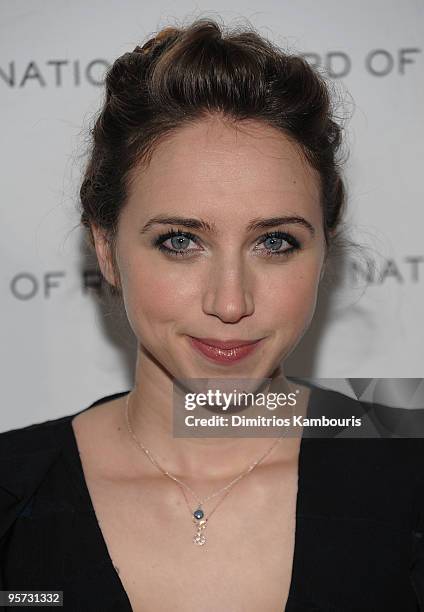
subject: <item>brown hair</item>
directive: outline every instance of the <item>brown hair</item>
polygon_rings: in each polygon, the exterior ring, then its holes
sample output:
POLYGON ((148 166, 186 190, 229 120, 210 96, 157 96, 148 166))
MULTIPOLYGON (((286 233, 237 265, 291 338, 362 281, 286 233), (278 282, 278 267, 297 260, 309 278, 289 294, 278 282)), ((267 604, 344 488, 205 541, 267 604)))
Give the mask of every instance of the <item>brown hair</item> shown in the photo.
POLYGON ((120 212, 126 201, 130 173, 140 162, 148 163, 157 142, 180 127, 212 113, 218 113, 236 122, 254 119, 275 127, 297 143, 307 160, 320 175, 324 233, 328 251, 335 241, 335 231, 340 223, 345 202, 345 191, 338 158, 342 129, 334 119, 330 92, 324 78, 300 56, 286 53, 251 28, 234 28, 229 31, 212 19, 199 19, 185 27, 166 27, 144 44, 118 58, 107 72, 105 101, 92 129, 91 152, 80 191, 81 207, 81 222, 89 231, 90 243, 94 244, 91 223, 104 230, 111 248, 114 244, 120 212))

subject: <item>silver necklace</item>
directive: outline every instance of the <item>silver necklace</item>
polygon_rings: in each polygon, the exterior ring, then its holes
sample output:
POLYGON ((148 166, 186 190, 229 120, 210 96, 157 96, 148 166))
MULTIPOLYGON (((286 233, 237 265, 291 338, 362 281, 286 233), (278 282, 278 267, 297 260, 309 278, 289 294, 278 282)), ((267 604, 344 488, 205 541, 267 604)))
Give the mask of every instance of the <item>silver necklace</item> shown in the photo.
POLYGON ((127 394, 125 405, 125 413, 127 428, 130 435, 138 448, 142 450, 154 466, 163 474, 171 479, 179 485, 189 491, 197 501, 197 508, 193 511, 190 507, 183 489, 182 492, 186 501, 192 520, 196 527, 196 532, 192 540, 194 544, 202 546, 207 541, 204 532, 207 522, 213 513, 222 502, 228 494, 233 486, 252 471, 266 457, 283 438, 284 436, 279 437, 264 454, 239 475, 223 487, 202 499, 195 493, 191 487, 160 466, 151 453, 140 441, 135 435, 130 423, 129 402, 132 391, 127 394), (217 496, 225 491, 225 494, 223 497, 216 505, 206 518, 203 508, 205 502, 217 496))

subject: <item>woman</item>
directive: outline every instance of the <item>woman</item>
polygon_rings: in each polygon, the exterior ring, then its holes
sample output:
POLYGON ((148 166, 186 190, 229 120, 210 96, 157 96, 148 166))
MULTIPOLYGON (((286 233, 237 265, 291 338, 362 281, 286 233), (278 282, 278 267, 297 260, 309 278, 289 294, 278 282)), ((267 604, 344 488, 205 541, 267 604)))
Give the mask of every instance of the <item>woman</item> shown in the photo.
POLYGON ((300 391, 297 409, 304 415, 323 402, 350 414, 356 403, 341 395, 289 380, 284 374, 284 361, 298 343, 313 319, 319 284, 330 255, 338 241, 344 203, 344 189, 337 161, 341 130, 333 119, 326 84, 301 58, 287 55, 252 31, 223 32, 214 21, 200 20, 185 28, 166 28, 144 45, 117 59, 106 76, 106 101, 93 129, 93 148, 81 189, 82 223, 88 229, 103 276, 122 301, 138 344, 134 389, 103 398, 76 414, 1 435, 1 588, 63 590, 65 608, 72 610, 199 611, 408 611, 424 610, 423 512, 422 447, 421 440, 311 440, 298 436, 271 439, 255 437, 173 437, 173 380, 205 378, 278 379, 290 392, 300 391))

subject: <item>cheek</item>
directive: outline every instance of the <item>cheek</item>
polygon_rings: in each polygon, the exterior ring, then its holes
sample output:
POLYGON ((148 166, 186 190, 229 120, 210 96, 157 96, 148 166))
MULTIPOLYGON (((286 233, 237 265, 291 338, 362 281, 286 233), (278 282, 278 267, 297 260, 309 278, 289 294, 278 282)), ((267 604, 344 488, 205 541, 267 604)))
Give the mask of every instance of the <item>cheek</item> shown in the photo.
POLYGON ((276 327, 283 329, 287 332, 291 330, 294 334, 303 332, 312 320, 316 305, 319 282, 319 268, 315 265, 293 265, 286 269, 279 282, 275 282, 266 289, 267 300, 264 299, 264 303, 268 303, 268 311, 276 327))
POLYGON ((157 266, 146 265, 145 261, 137 270, 127 267, 125 272, 122 276, 122 283, 126 309, 129 321, 133 330, 139 338, 153 330, 157 324, 182 321, 189 306, 195 298, 196 284, 184 282, 181 274, 167 273, 163 270, 159 270, 157 266))

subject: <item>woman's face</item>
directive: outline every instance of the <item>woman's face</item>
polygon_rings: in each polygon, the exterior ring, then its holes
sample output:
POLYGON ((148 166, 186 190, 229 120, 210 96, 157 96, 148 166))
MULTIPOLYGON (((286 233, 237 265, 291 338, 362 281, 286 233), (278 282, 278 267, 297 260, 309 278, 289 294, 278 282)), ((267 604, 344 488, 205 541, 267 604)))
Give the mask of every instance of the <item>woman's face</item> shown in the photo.
MULTIPOLYGON (((173 376, 179 378, 236 377, 267 378, 295 347, 310 324, 315 309, 318 287, 325 256, 325 246, 319 197, 319 177, 302 158, 297 147, 278 131, 261 123, 251 121, 236 129, 215 116, 181 129, 165 139, 155 149, 149 167, 134 172, 127 202, 121 213, 116 243, 116 258, 127 315, 144 357, 152 363, 152 356, 173 376), (225 365, 207 358, 192 347, 190 337, 223 340, 262 340, 246 358, 225 365), (159 216, 197 219, 199 227, 187 226, 181 221, 161 223, 153 220, 159 216), (248 227, 276 217, 290 217, 298 220, 271 223, 267 226, 248 227), (199 225, 201 219, 214 228, 213 232, 199 225), (167 237, 171 230, 184 234, 167 237)), ((97 238, 96 245, 102 270, 109 282, 114 282, 105 249, 97 238)))

